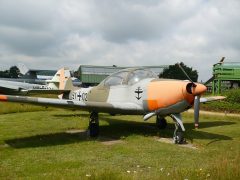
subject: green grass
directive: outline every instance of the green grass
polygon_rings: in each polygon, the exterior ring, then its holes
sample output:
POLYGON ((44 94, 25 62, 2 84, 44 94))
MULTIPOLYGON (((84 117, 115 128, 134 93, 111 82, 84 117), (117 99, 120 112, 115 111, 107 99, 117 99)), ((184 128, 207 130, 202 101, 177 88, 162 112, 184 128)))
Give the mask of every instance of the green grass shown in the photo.
MULTIPOLYGON (((45 107, 34 105, 26 104, 12 103, 0 102, 0 114, 4 114, 20 112, 29 112, 40 111, 44 111, 56 109, 56 108, 49 107, 51 108, 45 107)), ((56 98, 56 95, 52 94, 33 94, 30 96, 37 97, 52 98, 56 98)))
POLYGON ((187 141, 197 147, 197 149, 193 149, 171 144, 156 141, 156 138, 161 137, 171 138, 174 130, 174 125, 170 119, 168 119, 169 124, 167 129, 159 131, 154 125, 154 118, 150 119, 149 122, 143 122, 141 116, 110 116, 106 114, 100 114, 100 138, 96 139, 89 139, 85 132, 67 133, 68 130, 77 129, 86 130, 88 125, 89 112, 72 111, 52 109, 51 111, 38 111, 42 109, 36 109, 36 112, 25 112, 5 114, 0 114, 0 179, 114 179, 240 179, 240 119, 236 117, 214 116, 201 115, 201 120, 200 129, 197 130, 193 129, 192 114, 184 113, 183 117, 187 131, 185 134, 187 141), (108 145, 102 143, 107 140, 121 140, 120 143, 108 145))
POLYGON ((26 112, 41 111, 50 110, 53 108, 49 108, 38 106, 37 106, 26 104, 12 103, 0 102, 0 114, 4 114, 20 112, 26 112))

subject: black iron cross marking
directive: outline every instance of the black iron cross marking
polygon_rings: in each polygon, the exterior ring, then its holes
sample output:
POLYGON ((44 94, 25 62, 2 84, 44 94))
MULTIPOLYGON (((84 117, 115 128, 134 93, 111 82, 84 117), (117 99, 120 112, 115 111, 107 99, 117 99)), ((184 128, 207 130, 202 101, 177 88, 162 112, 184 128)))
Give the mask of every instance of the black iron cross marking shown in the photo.
POLYGON ((136 97, 139 101, 141 98, 140 94, 144 92, 143 91, 139 86, 135 91, 136 94, 137 92, 137 97, 136 97))
POLYGON ((81 98, 82 97, 80 93, 76 96, 79 97, 79 102, 81 98))

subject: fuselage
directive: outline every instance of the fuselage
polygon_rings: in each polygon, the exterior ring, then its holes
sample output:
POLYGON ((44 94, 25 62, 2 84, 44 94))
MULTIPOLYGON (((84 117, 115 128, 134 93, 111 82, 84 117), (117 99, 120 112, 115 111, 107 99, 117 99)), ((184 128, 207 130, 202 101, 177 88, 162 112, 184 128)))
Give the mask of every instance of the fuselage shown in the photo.
MULTIPOLYGON (((129 106, 126 106, 126 108, 104 108, 96 111, 102 111, 111 113, 122 114, 144 114, 155 111, 160 115, 165 116, 174 113, 180 113, 192 107, 194 100, 195 94, 188 91, 188 85, 191 83, 188 81, 175 80, 165 79, 147 78, 133 84, 123 84, 111 86, 107 86, 102 83, 96 87, 82 88, 78 90, 74 91, 70 93, 69 98, 75 101, 79 101, 83 102, 87 104, 92 103, 106 103, 112 105, 124 103, 125 104, 129 103, 129 106), (136 106, 131 106, 132 103, 136 106)), ((202 88, 200 91, 205 91, 205 86, 198 84, 202 88)))

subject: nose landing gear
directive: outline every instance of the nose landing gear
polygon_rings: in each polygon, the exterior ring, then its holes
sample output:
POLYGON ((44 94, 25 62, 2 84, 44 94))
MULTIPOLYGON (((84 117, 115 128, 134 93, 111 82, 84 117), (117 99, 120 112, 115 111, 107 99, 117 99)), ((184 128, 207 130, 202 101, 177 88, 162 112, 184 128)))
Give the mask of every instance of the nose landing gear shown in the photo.
POLYGON ((175 121, 175 129, 173 137, 173 142, 176 144, 182 144, 186 142, 183 136, 183 131, 185 131, 185 129, 182 122, 181 115, 179 114, 173 114, 169 116, 175 121))
POLYGON ((185 143, 185 140, 183 136, 183 132, 177 123, 176 125, 175 123, 175 129, 173 137, 173 142, 176 144, 181 144, 185 143))

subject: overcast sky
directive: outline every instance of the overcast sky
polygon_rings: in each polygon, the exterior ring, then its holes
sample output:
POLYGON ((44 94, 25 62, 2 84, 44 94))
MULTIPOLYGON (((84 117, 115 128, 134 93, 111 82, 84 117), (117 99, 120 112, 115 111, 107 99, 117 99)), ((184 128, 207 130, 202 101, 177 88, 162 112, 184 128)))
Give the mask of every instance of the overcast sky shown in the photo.
POLYGON ((240 62, 240 0, 42 0, 38 1, 30 0, 0 0, 0 55, 1 69, 7 68, 18 63, 25 63, 29 68, 42 69, 56 69, 65 66, 70 68, 76 70, 80 64, 99 65, 140 66, 141 65, 158 65, 173 64, 181 61, 199 71, 199 80, 207 80, 211 75, 212 69, 212 65, 220 60, 221 56, 227 56, 225 61, 240 62))

